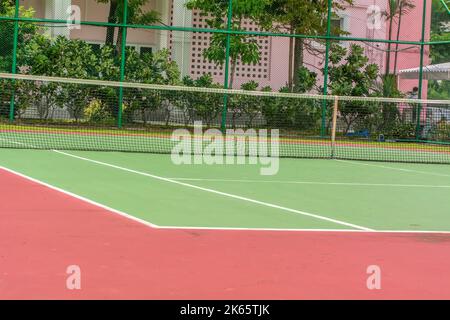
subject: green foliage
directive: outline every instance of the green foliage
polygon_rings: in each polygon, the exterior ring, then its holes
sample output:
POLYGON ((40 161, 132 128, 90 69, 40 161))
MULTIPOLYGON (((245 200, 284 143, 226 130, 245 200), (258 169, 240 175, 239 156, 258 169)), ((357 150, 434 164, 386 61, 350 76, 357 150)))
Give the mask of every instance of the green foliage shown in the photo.
MULTIPOLYGON (((0 24, 0 71, 5 72, 12 72, 12 57, 14 41, 14 22, 10 22, 2 21, 0 24)), ((26 23, 19 23, 18 43, 23 43, 30 40, 39 30, 36 24, 26 23)), ((14 17, 15 13, 15 7, 13 3, 9 1, 2 1, 0 8, 0 15, 10 17, 14 17)), ((33 18, 35 13, 32 8, 26 9, 21 5, 19 8, 19 16, 23 18, 33 18)))
POLYGON ((442 117, 442 118, 439 122, 432 125, 431 126, 428 131, 425 138, 431 140, 445 142, 450 142, 450 122, 444 117, 442 117))
POLYGON ((446 100, 450 100, 450 82, 449 80, 445 81, 437 81, 433 80, 435 81, 429 81, 428 94, 428 98, 431 99, 446 100))
MULTIPOLYGON (((431 41, 450 41, 450 33, 449 16, 446 10, 440 1, 441 0, 433 0, 432 5, 431 32, 431 41)), ((428 99, 450 99, 450 81, 440 81, 432 80, 428 82, 428 99)), ((445 63, 450 61, 450 44, 437 44, 430 47, 431 55, 431 59, 433 64, 445 63)))
MULTIPOLYGON (((315 133, 320 126, 321 112, 321 101, 313 99, 308 99, 300 97, 296 98, 274 97, 261 97, 262 114, 268 127, 286 129, 291 129, 303 132, 315 133)), ((288 87, 280 88, 280 92, 287 93, 290 91, 288 87)), ((264 88, 263 91, 270 91, 270 88, 264 88)))
POLYGON ((110 113, 107 106, 104 105, 101 100, 93 99, 89 104, 84 111, 84 114, 88 122, 99 123, 105 123, 112 122, 113 118, 110 113))
MULTIPOLYGON (((311 35, 325 35, 327 31, 328 5, 328 0, 305 1, 303 0, 271 0, 264 10, 264 14, 260 19, 259 24, 265 28, 277 32, 311 35)), ((286 58, 290 61, 294 60, 294 66, 293 75, 289 69, 288 80, 288 85, 293 84, 298 87, 301 83, 298 73, 304 62, 304 53, 306 50, 317 55, 323 54, 323 50, 318 49, 316 43, 318 42, 324 44, 325 41, 316 39, 313 41, 299 38, 290 42, 290 46, 296 46, 295 49, 291 47, 289 51, 293 55, 286 58)), ((334 0, 332 3, 333 12, 345 10, 347 5, 353 5, 354 0, 334 0)), ((332 27, 331 31, 332 35, 343 35, 347 33, 338 27, 332 27)), ((337 17, 334 13, 332 17, 337 17)))
MULTIPOLYGON (((154 54, 145 54, 141 56, 133 49, 127 50, 126 73, 126 81, 166 85, 175 85, 179 84, 180 73, 177 64, 170 59, 170 52, 164 49, 154 54)), ((170 107, 169 103, 170 93, 162 91, 134 88, 126 88, 124 91, 124 101, 129 107, 127 113, 132 113, 139 110, 142 120, 146 125, 148 112, 154 110, 166 109, 167 116, 170 116, 170 107)), ((166 122, 169 120, 166 117, 166 122)))
MULTIPOLYGON (((178 108, 182 112, 185 124, 188 125, 194 121, 199 119, 208 126, 212 124, 212 121, 218 117, 223 108, 223 102, 224 98, 222 94, 218 94, 206 92, 197 92, 181 91, 175 93, 171 100, 172 104, 178 108)), ((213 88, 222 88, 222 86, 214 82, 210 74, 206 74, 196 79, 192 79, 191 77, 187 76, 183 78, 182 84, 190 87, 213 88)))
POLYGON ((118 81, 120 78, 120 66, 119 62, 116 58, 114 53, 114 49, 109 46, 102 46, 97 56, 97 62, 95 66, 95 72, 98 80, 114 81, 118 81))
POLYGON ((317 78, 317 74, 315 72, 311 72, 308 68, 304 67, 302 67, 298 70, 297 74, 297 78, 295 82, 294 80, 295 85, 294 88, 294 92, 302 93, 306 93, 313 89, 316 85, 317 78))
MULTIPOLYGON (((26 45, 20 47, 18 54, 18 60, 19 70, 23 73, 38 75, 87 79, 96 77, 97 58, 91 48, 86 42, 79 40, 71 40, 62 36, 52 39, 44 35, 36 34, 28 41, 26 45)), ((54 83, 48 84, 44 83, 42 86, 31 88, 35 101, 38 106, 39 114, 42 119, 47 119, 53 108, 57 107, 62 108, 66 108, 72 117, 77 121, 82 117, 84 108, 88 102, 89 90, 88 86, 69 84, 58 85, 54 83)), ((25 95, 20 95, 21 99, 25 99, 25 95)), ((18 106, 25 102, 18 101, 18 106)))
POLYGON ((329 69, 330 89, 333 95, 358 96, 370 96, 372 90, 375 86, 378 75, 379 69, 376 64, 368 64, 369 60, 364 54, 364 49, 358 45, 352 44, 349 49, 339 46, 334 46, 330 54, 330 60, 333 64, 329 69))
POLYGON ((412 139, 416 137, 416 124, 412 122, 404 121, 397 121, 397 123, 388 131, 383 133, 386 137, 390 138, 394 137, 397 139, 412 139))
MULTIPOLYGON (((261 19, 264 25, 276 31, 287 29, 293 29, 294 33, 300 34, 317 35, 322 35, 326 34, 327 26, 328 0, 307 1, 301 0, 273 0, 269 2, 264 11, 264 15, 261 19)), ((332 5, 334 11, 340 11, 345 10, 345 5, 353 5, 354 0, 333 0, 332 5)), ((344 32, 339 29, 332 30, 333 34, 341 34, 344 32)))
POLYGON ((44 35, 36 34, 24 45, 19 47, 18 54, 18 63, 19 71, 24 72, 28 74, 65 77, 78 78, 91 78, 96 76, 98 59, 90 46, 85 41, 79 40, 72 40, 62 36, 59 36, 53 39, 44 35))
MULTIPOLYGON (((333 95, 369 97, 373 95, 373 91, 376 86, 379 70, 377 64, 368 64, 369 60, 364 54, 364 49, 358 45, 352 44, 349 49, 338 46, 334 46, 330 54, 330 60, 333 65, 329 68, 330 90, 333 95)), ((346 123, 345 134, 349 132, 355 122, 362 122, 380 109, 375 105, 362 103, 362 102, 353 101, 351 102, 341 102, 339 111, 342 120, 346 123)))
POLYGON ((450 123, 449 123, 445 121, 441 121, 437 126, 436 130, 434 134, 433 138, 438 141, 450 141, 450 123))
MULTIPOLYGON (((87 79, 96 79, 118 81, 120 73, 120 62, 114 54, 114 49, 108 46, 103 46, 98 52, 94 52, 91 46, 80 40, 73 40, 62 37, 53 38, 40 34, 35 34, 25 45, 21 46, 18 55, 18 64, 20 72, 28 74, 87 79)), ((102 107, 108 108, 108 113, 113 116, 118 114, 119 89, 112 87, 93 86, 74 84, 60 84, 54 83, 38 85, 32 83, 28 88, 23 81, 17 92, 27 92, 32 98, 27 98, 27 94, 17 95, 17 107, 33 105, 37 107, 41 119, 48 119, 56 108, 65 108, 76 122, 83 118, 86 106, 94 99, 101 102, 102 107)), ((175 62, 170 60, 170 54, 168 50, 164 50, 151 54, 140 55, 133 49, 128 49, 126 65, 126 81, 133 82, 174 85, 179 83, 180 72, 175 62)), ((131 88, 124 90, 124 120, 131 120, 135 112, 140 111, 143 118, 146 123, 148 111, 168 107, 168 99, 161 92, 131 88)))
MULTIPOLYGON (((261 113, 261 98, 256 96, 241 94, 243 95, 238 94, 236 95, 231 95, 229 98, 228 110, 230 111, 232 117, 231 122, 233 128, 236 128, 236 121, 241 118, 243 118, 245 126, 248 128, 252 128, 254 119, 261 113)), ((241 85, 241 89, 245 91, 257 91, 259 86, 258 82, 251 81, 241 85)))
MULTIPOLYGON (((396 136, 398 130, 409 130, 408 127, 404 127, 400 120, 400 113, 399 106, 395 103, 378 103, 380 113, 378 111, 374 116, 375 119, 374 124, 374 129, 377 133, 381 133, 387 136, 396 136)), ((374 91, 375 96, 394 98, 400 98, 404 96, 398 88, 396 76, 391 74, 386 74, 381 77, 381 82, 377 84, 377 86, 374 91)), ((412 123, 411 122, 406 124, 408 125, 412 123)))
POLYGON ((445 25, 449 23, 449 15, 446 9, 441 2, 441 0, 432 0, 431 19, 431 29, 432 37, 436 34, 441 34, 449 31, 444 31, 449 27, 445 25))

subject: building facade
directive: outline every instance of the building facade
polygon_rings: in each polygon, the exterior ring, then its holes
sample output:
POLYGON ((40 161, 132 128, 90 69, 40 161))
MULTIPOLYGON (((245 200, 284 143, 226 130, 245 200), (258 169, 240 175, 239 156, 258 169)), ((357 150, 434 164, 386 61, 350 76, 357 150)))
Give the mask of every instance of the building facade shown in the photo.
MULTIPOLYGON (((129 29, 127 40, 128 46, 133 46, 140 52, 146 52, 169 48, 183 75, 189 75, 195 78, 207 73, 211 74, 216 82, 224 83, 224 69, 204 59, 203 51, 209 44, 210 34, 174 31, 146 30, 129 29)), ((261 61, 255 65, 238 64, 236 68, 234 88, 239 88, 241 84, 252 80, 258 82, 261 87, 269 86, 276 90, 286 85, 289 67, 289 40, 285 37, 261 37, 257 39, 261 53, 261 61)), ((389 24, 382 14, 387 8, 387 0, 355 0, 353 6, 348 6, 343 10, 336 12, 333 22, 341 27, 350 38, 389 39, 389 24)), ((22 5, 34 7, 37 18, 61 19, 66 20, 70 15, 70 6, 78 6, 81 20, 105 22, 108 16, 108 5, 99 3, 93 0, 21 0, 22 5)), ((162 25, 202 28, 207 28, 205 19, 199 12, 188 10, 185 6, 186 0, 150 0, 144 9, 152 9, 160 12, 162 25)), ((391 31, 391 38, 409 41, 420 41, 422 32, 422 21, 423 1, 415 1, 416 7, 403 17, 400 32, 396 23, 391 31)), ((412 45, 392 45, 391 50, 391 72, 420 66, 420 47, 412 45)), ((83 26, 79 28, 54 27, 48 30, 53 35, 62 35, 85 40, 93 45, 100 45, 105 42, 106 32, 104 27, 83 26)), ((386 43, 366 41, 357 43, 364 47, 365 52, 371 63, 376 63, 384 72, 388 47, 386 43)), ((318 83, 322 82, 321 71, 324 61, 324 54, 315 54, 305 51, 304 56, 305 65, 319 75, 318 83)), ((418 85, 418 80, 402 80, 398 81, 400 89, 406 92, 418 85)), ((431 1, 428 2, 425 36, 427 41, 430 36, 431 1)), ((250 31, 258 31, 258 27, 249 21, 245 23, 245 28, 250 31)), ((425 46, 424 61, 425 66, 429 63, 429 48, 425 46)), ((324 48, 319 43, 311 41, 311 46, 315 46, 318 52, 323 52, 324 48)), ((345 46, 349 46, 351 42, 341 42, 345 46)))

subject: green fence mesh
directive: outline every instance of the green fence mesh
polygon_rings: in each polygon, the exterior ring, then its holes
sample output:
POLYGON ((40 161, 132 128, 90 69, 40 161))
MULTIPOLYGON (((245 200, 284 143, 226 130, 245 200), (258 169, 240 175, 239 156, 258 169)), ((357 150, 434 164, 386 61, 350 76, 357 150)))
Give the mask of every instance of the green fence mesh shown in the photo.
MULTIPOLYGON (((38 1, 0 0, 0 72, 5 74, 2 78, 0 114, 4 134, 22 130, 69 128, 74 131, 97 127, 102 130, 152 132, 165 135, 178 126, 191 126, 196 119, 206 126, 220 128, 278 128, 287 139, 309 139, 315 148, 298 148, 286 143, 282 153, 286 156, 329 157, 331 105, 328 95, 340 97, 336 141, 357 141, 361 149, 352 149, 352 143, 337 145, 335 155, 343 158, 396 161, 447 162, 447 141, 449 82, 444 72, 433 72, 431 66, 450 62, 449 16, 441 1, 324 0, 313 2, 297 0, 289 1, 233 1, 158 0, 84 1, 80 0, 38 1), (158 90, 105 83, 87 84, 87 80, 106 81, 165 86, 158 90), (215 91, 223 88, 242 89, 247 94, 215 91), (70 82, 63 84, 42 76, 68 78, 70 82), (14 81, 7 74, 27 75, 33 77, 14 81), (376 97, 393 98, 390 102, 372 101, 376 97), (405 99, 424 99, 423 103, 401 102, 405 99), (214 10, 207 10, 203 3, 215 4, 214 10), (195 92, 183 91, 179 87, 196 88, 195 92), (305 93, 319 96, 305 99, 305 93), (349 104, 345 97, 355 99, 349 104)), ((165 147, 123 140, 125 144, 98 140, 91 134, 89 142, 77 137, 71 142, 43 137, 31 143, 37 147, 132 151, 165 152, 165 147)), ((0 146, 18 146, 10 136, 1 138, 10 141, 0 146)))

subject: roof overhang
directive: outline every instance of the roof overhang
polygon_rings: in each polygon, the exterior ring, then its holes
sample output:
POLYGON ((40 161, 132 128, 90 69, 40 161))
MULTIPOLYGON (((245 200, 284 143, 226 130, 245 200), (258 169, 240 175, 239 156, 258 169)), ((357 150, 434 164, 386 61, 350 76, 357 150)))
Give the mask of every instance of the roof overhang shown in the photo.
MULTIPOLYGON (((446 63, 438 64, 434 65, 424 66, 423 71, 423 79, 430 80, 450 80, 450 62, 446 63)), ((420 75, 420 68, 413 68, 409 69, 399 70, 399 77, 402 79, 419 79, 420 75)))

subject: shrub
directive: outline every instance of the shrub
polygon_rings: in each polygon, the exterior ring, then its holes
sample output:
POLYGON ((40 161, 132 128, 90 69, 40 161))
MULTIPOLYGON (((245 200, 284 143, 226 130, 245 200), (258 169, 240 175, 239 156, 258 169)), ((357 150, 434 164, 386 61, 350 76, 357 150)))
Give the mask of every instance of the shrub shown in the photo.
POLYGON ((93 99, 86 108, 84 112, 86 118, 88 122, 102 123, 106 123, 114 121, 112 116, 108 110, 108 107, 104 105, 102 101, 95 99, 93 99))
POLYGON ((443 121, 438 124, 435 132, 435 136, 434 138, 439 141, 450 141, 450 123, 448 123, 444 121, 443 121))

